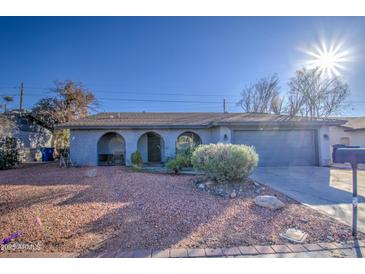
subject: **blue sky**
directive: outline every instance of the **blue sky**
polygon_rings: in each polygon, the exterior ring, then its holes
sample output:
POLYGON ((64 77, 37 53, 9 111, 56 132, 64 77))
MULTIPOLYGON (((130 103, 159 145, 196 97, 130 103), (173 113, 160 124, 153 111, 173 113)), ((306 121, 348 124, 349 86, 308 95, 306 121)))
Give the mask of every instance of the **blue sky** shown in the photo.
MULTIPOLYGON (((67 80, 80 81, 88 88, 94 92, 100 103, 99 111, 222 111, 222 99, 226 98, 229 112, 241 111, 234 103, 238 101, 240 92, 245 85, 258 79, 275 73, 279 75, 282 92, 286 93, 288 80, 308 57, 302 50, 309 48, 323 40, 330 44, 334 41, 343 41, 343 49, 350 51, 352 61, 345 64, 346 70, 341 74, 351 87, 351 106, 345 111, 344 115, 365 115, 365 59, 362 55, 365 51, 365 17, 0 17, 0 95, 14 95, 18 93, 19 82, 24 81, 25 87, 24 105, 29 108, 42 97, 49 95, 48 88, 53 86, 53 80, 67 80)), ((19 98, 15 97, 16 102, 12 103, 11 107, 17 107, 19 98)))

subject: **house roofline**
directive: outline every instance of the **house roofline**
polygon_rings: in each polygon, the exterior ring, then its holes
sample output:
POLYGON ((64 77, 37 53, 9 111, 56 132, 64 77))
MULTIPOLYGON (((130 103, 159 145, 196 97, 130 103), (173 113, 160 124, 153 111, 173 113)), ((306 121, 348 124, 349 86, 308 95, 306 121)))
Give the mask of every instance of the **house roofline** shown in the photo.
POLYGON ((347 132, 354 132, 361 131, 365 131, 365 128, 354 128, 344 127, 344 131, 347 132))
POLYGON ((176 129, 185 128, 200 129, 204 129, 212 127, 209 125, 149 125, 151 126, 145 125, 127 125, 129 126, 123 125, 71 125, 70 126, 64 125, 60 125, 55 127, 57 129, 82 129, 86 130, 91 129, 98 129, 102 130, 106 129, 110 130, 111 129, 170 129, 168 128, 176 129))
POLYGON ((300 127, 304 126, 306 127, 310 126, 314 127, 325 126, 339 126, 346 122, 344 121, 337 120, 333 121, 271 121, 259 122, 255 121, 249 122, 213 122, 208 124, 196 125, 187 124, 177 125, 120 125, 62 125, 62 124, 55 127, 57 129, 114 129, 170 129, 181 129, 185 128, 198 129, 204 129, 219 126, 266 126, 264 127, 273 126, 300 127))

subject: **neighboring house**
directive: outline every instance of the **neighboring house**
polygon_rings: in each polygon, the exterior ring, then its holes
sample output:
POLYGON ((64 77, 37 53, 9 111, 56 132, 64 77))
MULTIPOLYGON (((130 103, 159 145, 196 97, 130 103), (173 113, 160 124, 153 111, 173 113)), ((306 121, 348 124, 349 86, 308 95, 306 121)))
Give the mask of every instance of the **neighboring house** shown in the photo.
POLYGON ((178 147, 190 141, 194 144, 226 143, 254 145, 260 157, 259 166, 283 166, 298 165, 308 166, 329 165, 331 157, 330 153, 329 126, 338 126, 344 122, 332 119, 314 119, 255 113, 121 113, 101 113, 71 122, 62 124, 57 127, 63 129, 67 128, 71 130, 70 153, 72 161, 78 165, 103 165, 122 164, 131 165, 131 154, 137 150, 141 152, 144 162, 148 164, 164 162, 170 157, 174 157, 178 147))
POLYGON ((28 112, 11 111, 1 115, 0 121, 3 121, 4 129, 6 125, 11 125, 11 127, 8 126, 6 130, 1 130, 3 135, 7 136, 11 136, 17 138, 20 148, 20 152, 21 162, 39 160, 40 156, 39 149, 42 147, 50 147, 52 144, 52 131, 45 125, 34 117, 28 112))
POLYGON ((330 140, 331 146, 337 144, 365 147, 365 117, 342 117, 339 119, 346 121, 344 124, 337 126, 330 127, 330 140))

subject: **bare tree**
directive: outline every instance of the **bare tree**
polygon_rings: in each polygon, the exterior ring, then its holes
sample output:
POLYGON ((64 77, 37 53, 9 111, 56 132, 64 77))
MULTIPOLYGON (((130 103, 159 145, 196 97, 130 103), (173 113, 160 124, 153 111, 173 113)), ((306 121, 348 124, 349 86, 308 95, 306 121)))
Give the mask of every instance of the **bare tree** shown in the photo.
POLYGON ((326 117, 340 113, 344 106, 344 102, 349 94, 349 88, 347 84, 342 81, 339 77, 335 77, 331 78, 326 76, 317 69, 310 70, 305 69, 297 70, 295 76, 289 80, 289 91, 287 103, 287 113, 292 116, 319 117, 326 117))
POLYGON ((283 109, 283 99, 280 95, 279 82, 277 75, 276 75, 258 80, 255 84, 251 84, 247 86, 242 90, 241 94, 241 98, 237 104, 237 105, 242 107, 245 112, 250 112, 271 113, 280 114, 283 109))

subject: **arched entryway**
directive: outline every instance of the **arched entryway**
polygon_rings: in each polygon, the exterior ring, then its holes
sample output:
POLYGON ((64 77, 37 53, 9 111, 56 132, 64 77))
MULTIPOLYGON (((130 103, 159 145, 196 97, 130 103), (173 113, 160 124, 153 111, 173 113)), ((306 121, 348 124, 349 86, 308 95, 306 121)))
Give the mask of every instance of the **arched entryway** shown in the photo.
POLYGON ((192 149, 196 147, 201 144, 202 144, 202 141, 199 135, 193 132, 188 131, 179 135, 179 136, 176 141, 176 152, 185 151, 189 149, 192 149))
POLYGON ((164 161, 164 141, 162 137, 157 133, 153 132, 146 132, 139 138, 138 143, 138 151, 141 153, 143 161, 146 163, 160 163, 164 161))
POLYGON ((125 142, 122 136, 114 132, 110 132, 103 135, 99 140, 97 145, 98 157, 98 165, 125 165, 125 142))

